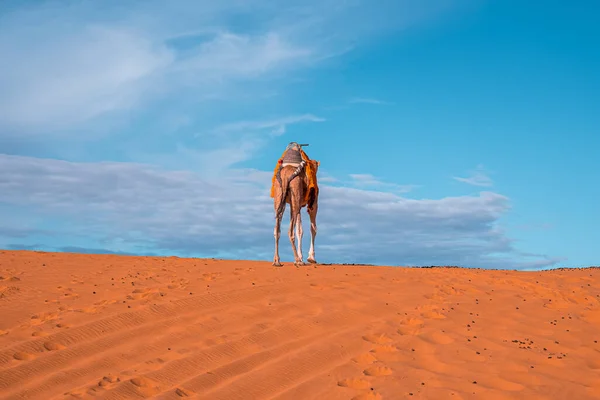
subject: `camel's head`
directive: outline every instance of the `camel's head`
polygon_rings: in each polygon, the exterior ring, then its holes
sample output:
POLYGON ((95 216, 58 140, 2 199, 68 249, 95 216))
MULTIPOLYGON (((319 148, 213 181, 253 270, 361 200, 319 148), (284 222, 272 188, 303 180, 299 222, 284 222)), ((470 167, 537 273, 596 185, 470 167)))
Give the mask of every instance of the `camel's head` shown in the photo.
POLYGON ((293 150, 300 151, 302 147, 301 145, 295 142, 290 142, 286 148, 286 150, 293 150))

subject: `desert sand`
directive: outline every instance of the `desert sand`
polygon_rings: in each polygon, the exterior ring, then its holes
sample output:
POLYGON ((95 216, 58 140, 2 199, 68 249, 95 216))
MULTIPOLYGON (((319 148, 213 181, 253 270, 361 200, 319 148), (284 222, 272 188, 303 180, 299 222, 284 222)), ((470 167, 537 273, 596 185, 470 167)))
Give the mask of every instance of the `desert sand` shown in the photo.
POLYGON ((0 251, 0 398, 68 399, 79 398, 126 399, 130 398, 275 399, 596 399, 600 398, 600 270, 596 268, 529 272, 449 268, 415 268, 312 265, 298 268, 287 262, 281 269, 264 262, 10 251, 0 251))

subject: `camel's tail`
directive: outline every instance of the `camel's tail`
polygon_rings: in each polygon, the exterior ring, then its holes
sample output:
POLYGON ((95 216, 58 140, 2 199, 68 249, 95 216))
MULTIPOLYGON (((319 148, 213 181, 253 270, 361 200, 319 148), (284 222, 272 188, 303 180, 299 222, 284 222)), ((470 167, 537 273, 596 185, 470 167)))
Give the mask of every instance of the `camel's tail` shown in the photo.
POLYGON ((304 168, 307 163, 303 160, 300 164, 288 179, 281 179, 281 193, 280 200, 277 211, 276 216, 277 219, 281 219, 285 208, 287 195, 289 190, 289 185, 291 181, 299 175, 304 168))
POLYGON ((285 179, 281 181, 281 192, 280 199, 277 210, 276 215, 276 219, 280 220, 282 218, 286 203, 286 199, 289 188, 289 184, 291 179, 285 179))

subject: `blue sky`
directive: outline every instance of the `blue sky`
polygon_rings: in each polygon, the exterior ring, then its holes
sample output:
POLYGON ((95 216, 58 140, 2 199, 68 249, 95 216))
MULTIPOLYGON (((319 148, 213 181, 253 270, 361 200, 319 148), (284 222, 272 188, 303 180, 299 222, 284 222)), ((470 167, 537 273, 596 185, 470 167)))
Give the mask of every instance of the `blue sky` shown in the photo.
MULTIPOLYGON (((533 269, 560 266, 598 265, 600 172, 598 160, 600 117, 600 6, 595 2, 537 2, 453 0, 341 1, 200 1, 115 1, 12 1, 0 13, 0 248, 24 248, 259 259, 272 259, 274 221, 269 189, 273 165, 289 141, 309 142, 308 155, 321 161, 319 175, 321 190, 316 253, 318 261, 405 265, 460 265, 472 267, 533 269)), ((286 235, 281 238, 282 261, 292 260, 286 235)), ((308 218, 304 213, 304 250, 308 251, 308 218)))

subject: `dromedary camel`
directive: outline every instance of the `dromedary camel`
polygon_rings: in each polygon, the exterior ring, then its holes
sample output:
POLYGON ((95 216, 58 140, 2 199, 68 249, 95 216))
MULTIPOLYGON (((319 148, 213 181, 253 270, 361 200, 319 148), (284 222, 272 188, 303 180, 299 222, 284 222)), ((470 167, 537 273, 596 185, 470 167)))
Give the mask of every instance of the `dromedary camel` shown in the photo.
POLYGON ((305 265, 302 253, 302 242, 303 232, 301 216, 301 209, 306 206, 311 222, 311 240, 307 262, 316 263, 314 245, 317 228, 316 220, 318 208, 318 188, 316 175, 320 162, 315 160, 310 160, 302 149, 302 145, 292 142, 287 146, 286 150, 280 159, 274 173, 272 190, 271 195, 274 199, 274 207, 276 220, 274 232, 275 243, 274 266, 281 266, 279 254, 279 243, 282 218, 287 204, 290 204, 290 225, 288 234, 292 247, 296 266, 305 265), (295 241, 296 237, 298 240, 297 247, 295 241))

